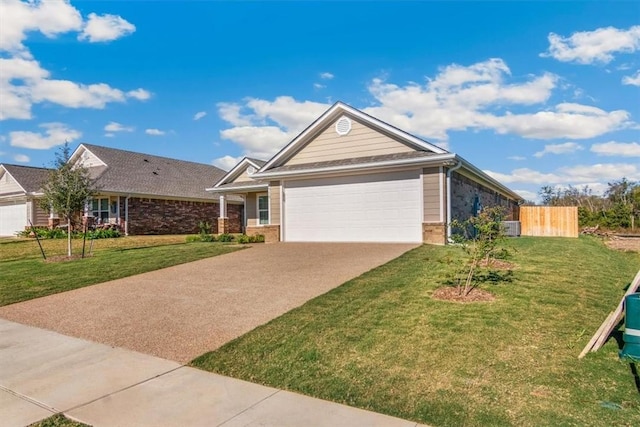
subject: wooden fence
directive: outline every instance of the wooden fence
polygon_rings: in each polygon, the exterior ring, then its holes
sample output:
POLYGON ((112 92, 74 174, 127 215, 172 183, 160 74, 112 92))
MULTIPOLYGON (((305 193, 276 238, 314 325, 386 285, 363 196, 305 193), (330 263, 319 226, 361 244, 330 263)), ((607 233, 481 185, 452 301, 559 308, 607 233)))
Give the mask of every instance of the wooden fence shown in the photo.
POLYGON ((578 237, 579 233, 578 218, 578 211, 577 207, 560 207, 538 206, 521 206, 519 215, 521 224, 521 235, 528 236, 545 236, 568 237, 578 237))

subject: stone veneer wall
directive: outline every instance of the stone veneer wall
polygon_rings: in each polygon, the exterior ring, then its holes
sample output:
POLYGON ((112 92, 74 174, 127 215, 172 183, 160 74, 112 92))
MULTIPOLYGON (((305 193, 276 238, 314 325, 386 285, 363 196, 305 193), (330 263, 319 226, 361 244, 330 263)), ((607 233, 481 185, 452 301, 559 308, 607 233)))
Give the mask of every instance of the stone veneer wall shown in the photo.
POLYGON ((265 243, 271 243, 280 241, 280 225, 264 225, 262 226, 248 226, 246 232, 247 235, 256 235, 260 234, 265 236, 265 243))
POLYGON ((427 243, 431 244, 442 245, 446 244, 446 233, 447 231, 445 223, 422 223, 422 229, 423 243, 427 243))
MULTIPOLYGON (((129 208, 128 217, 129 221, 128 230, 129 235, 156 234, 194 234, 199 232, 199 221, 207 221, 211 225, 211 233, 217 233, 217 219, 219 215, 219 203, 208 202, 155 199, 131 197, 128 204, 129 208)), ((229 232, 236 233, 242 232, 243 205, 227 204, 229 220, 229 232)), ((125 198, 122 196, 120 209, 122 222, 124 225, 125 213, 125 198)))
POLYGON ((508 220, 517 220, 519 211, 517 202, 507 198, 499 193, 454 171, 451 178, 451 218, 463 221, 474 215, 474 201, 477 194, 482 207, 490 207, 498 205, 506 208, 508 215, 508 220))

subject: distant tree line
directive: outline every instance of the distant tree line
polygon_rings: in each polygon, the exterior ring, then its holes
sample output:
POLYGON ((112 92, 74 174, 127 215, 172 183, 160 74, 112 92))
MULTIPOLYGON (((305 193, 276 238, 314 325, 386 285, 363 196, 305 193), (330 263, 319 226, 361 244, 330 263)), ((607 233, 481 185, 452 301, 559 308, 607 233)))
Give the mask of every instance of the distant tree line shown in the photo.
POLYGON ((635 182, 622 178, 621 180, 610 182, 605 192, 601 195, 597 195, 587 186, 581 189, 571 186, 561 188, 549 186, 543 186, 538 192, 542 205, 553 206, 578 206, 579 223, 580 227, 590 227, 598 225, 603 228, 612 229, 637 229, 640 216, 640 182, 635 182))

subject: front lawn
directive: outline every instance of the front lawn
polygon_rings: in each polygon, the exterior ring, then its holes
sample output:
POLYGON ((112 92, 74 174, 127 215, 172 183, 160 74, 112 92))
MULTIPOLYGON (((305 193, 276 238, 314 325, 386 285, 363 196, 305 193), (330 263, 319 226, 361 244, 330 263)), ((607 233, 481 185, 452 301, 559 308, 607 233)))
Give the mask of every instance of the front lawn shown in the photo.
POLYGON ((613 310, 640 266, 640 254, 611 251, 595 238, 522 238, 508 241, 516 251, 510 261, 516 265, 511 282, 484 286, 498 297, 492 302, 462 304, 431 299, 432 292, 444 282, 460 256, 460 248, 424 245, 383 266, 373 270, 192 362, 194 367, 437 426, 566 425, 640 425, 640 399, 629 364, 618 361, 616 340, 612 340, 600 350, 579 361, 577 356, 608 313, 613 310))
MULTIPOLYGON (((231 252, 242 247, 220 243, 185 243, 185 236, 135 236, 112 239, 100 239, 95 241, 93 256, 87 258, 68 261, 45 262, 41 259, 36 240, 0 240, 0 306, 5 305, 129 276, 231 252)), ((65 254, 66 240, 62 239, 42 241, 48 256, 65 254)), ((74 240, 74 254, 81 251, 81 240, 74 240)))

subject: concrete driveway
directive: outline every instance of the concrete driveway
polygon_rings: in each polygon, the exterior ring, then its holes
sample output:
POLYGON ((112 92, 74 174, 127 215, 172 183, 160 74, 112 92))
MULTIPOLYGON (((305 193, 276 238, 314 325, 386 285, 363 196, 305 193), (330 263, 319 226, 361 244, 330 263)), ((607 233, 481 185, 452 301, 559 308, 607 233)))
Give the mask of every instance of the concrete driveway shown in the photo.
POLYGON ((45 297, 0 308, 0 317, 117 347, 121 347, 184 363, 207 351, 215 349, 233 339, 377 266, 397 257, 417 245, 400 244, 279 243, 260 245, 228 254, 45 297))

